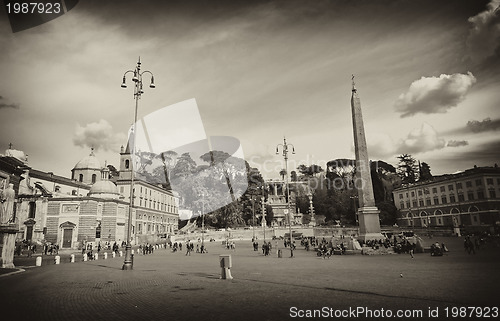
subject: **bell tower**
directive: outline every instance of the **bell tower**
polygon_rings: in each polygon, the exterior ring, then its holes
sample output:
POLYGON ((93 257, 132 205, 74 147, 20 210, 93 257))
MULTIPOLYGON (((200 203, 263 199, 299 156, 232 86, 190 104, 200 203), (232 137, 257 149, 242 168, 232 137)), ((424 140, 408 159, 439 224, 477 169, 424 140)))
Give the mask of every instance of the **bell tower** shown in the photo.
POLYGON ((125 151, 122 145, 120 155, 120 160, 119 179, 122 180, 130 180, 132 177, 132 152, 130 146, 131 146, 132 134, 129 138, 125 151))

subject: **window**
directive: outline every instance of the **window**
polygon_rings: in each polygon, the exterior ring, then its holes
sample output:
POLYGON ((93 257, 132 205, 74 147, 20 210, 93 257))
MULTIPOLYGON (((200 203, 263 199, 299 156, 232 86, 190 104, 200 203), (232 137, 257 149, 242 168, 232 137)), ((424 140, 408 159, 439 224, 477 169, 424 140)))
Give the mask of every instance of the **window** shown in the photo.
POLYGON ((92 174, 92 183, 93 185, 96 181, 96 177, 97 178, 96 174, 92 174))
POLYGON ((489 197, 492 198, 496 198, 496 193, 494 189, 490 189, 489 192, 489 197))
POLYGON ((424 201, 423 200, 419 200, 419 206, 423 207, 424 205, 424 201))
POLYGON ((447 198, 444 194, 441 198, 442 202, 442 204, 446 204, 447 202, 447 198))
POLYGON ((487 184, 489 185, 493 185, 494 183, 493 182, 493 178, 487 178, 487 184))
POLYGON ((435 195, 437 193, 437 189, 435 186, 433 189, 432 187, 432 191, 435 195))
POLYGON ((462 183, 460 182, 458 183, 457 184, 457 189, 462 189, 462 183))
POLYGON ((449 184, 451 185, 448 185, 448 191, 450 191, 454 190, 454 189, 453 185, 449 184))
POLYGON ((445 192, 445 186, 441 186, 440 188, 440 192, 445 192))
POLYGON ((403 193, 399 194, 399 199, 403 199, 403 194, 401 194, 403 193))
POLYGON ((36 210, 36 203, 34 202, 29 202, 29 207, 28 218, 33 218, 33 219, 35 218, 36 210))
POLYGON ((470 188, 471 186, 472 188, 472 182, 470 181, 466 181, 466 187, 470 188))
POLYGON ((418 195, 421 196, 422 196, 422 190, 418 190, 418 195))
POLYGON ((414 201, 412 203, 413 207, 417 207, 417 203, 416 200, 412 200, 414 201))
POLYGON ((79 174, 79 182, 83 182, 83 174, 79 174))
POLYGON ((431 206, 432 205, 431 200, 432 199, 426 199, 426 204, 427 206, 431 206))
POLYGON ((455 203, 456 201, 455 195, 451 195, 449 196, 450 202, 451 203, 455 203))
POLYGON ((465 194, 462 193, 458 194, 458 198, 459 202, 464 202, 465 200, 464 195, 465 194))
POLYGON ((130 161, 128 160, 129 159, 125 160, 125 169, 129 169, 130 165, 130 161))
POLYGON ((481 186, 482 184, 482 180, 480 179, 476 179, 475 182, 476 186, 481 186))
POLYGON ((429 189, 427 188, 424 189, 424 194, 430 194, 429 189))
POLYGON ((478 190, 477 193, 478 199, 483 199, 485 198, 484 191, 482 190, 478 190))
POLYGON ((468 200, 474 200, 474 193, 473 192, 469 192, 467 193, 468 197, 468 200))

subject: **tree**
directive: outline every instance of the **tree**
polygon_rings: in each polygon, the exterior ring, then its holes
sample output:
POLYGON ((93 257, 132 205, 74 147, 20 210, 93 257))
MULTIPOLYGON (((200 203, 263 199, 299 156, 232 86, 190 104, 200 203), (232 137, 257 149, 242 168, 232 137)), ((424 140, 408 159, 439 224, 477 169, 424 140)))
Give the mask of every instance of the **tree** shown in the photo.
POLYGON ((186 152, 181 155, 177 160, 172 172, 172 176, 175 178, 186 178, 195 172, 197 166, 195 161, 193 160, 188 152, 186 152))
POLYGON ((418 176, 418 167, 416 159, 409 154, 403 154, 398 156, 399 162, 397 168, 397 172, 401 179, 404 184, 408 184, 417 182, 418 176))
POLYGON ((110 178, 115 178, 119 177, 119 171, 112 165, 107 165, 107 167, 109 170, 110 178))
POLYGON ((317 173, 323 172, 323 170, 320 165, 313 164, 309 166, 307 166, 303 164, 302 164, 298 166, 297 169, 302 175, 304 177, 308 178, 315 177, 317 173))
POLYGON ((290 177, 291 175, 291 180, 292 182, 296 182, 297 180, 297 175, 296 171, 291 171, 290 177))
POLYGON ((430 166, 425 162, 422 162, 421 166, 420 167, 420 181, 428 181, 433 179, 433 175, 432 177, 430 166))

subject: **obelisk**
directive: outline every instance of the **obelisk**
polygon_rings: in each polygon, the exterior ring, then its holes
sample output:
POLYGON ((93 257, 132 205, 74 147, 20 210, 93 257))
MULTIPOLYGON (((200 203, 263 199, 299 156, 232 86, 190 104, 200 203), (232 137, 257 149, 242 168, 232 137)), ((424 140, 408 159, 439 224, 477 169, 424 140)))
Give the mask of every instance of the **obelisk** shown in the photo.
POLYGON ((379 211, 375 204, 368 154, 362 115, 360 100, 357 94, 354 82, 354 74, 352 77, 352 90, 351 103, 354 139, 356 163, 356 168, 355 187, 358 193, 359 207, 357 214, 359 223, 359 239, 364 241, 377 239, 385 239, 381 233, 379 218, 379 211))

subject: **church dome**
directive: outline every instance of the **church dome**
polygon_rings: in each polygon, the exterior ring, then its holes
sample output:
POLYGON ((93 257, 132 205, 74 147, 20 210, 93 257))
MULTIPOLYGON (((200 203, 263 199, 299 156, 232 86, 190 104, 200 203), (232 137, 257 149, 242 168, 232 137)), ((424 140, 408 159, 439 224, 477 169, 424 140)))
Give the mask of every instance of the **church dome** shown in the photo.
POLYGON ((90 169, 101 170, 102 167, 98 159, 95 155, 92 148, 91 153, 87 156, 85 157, 76 164, 73 169, 75 170, 82 169, 90 169))
POLYGON ((118 192, 117 186, 112 182, 108 180, 103 180, 97 182, 93 184, 88 194, 90 196, 92 196, 104 198, 110 198, 117 199, 120 195, 118 192))

